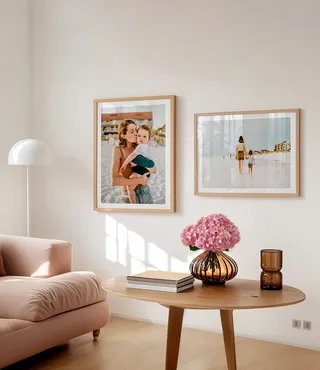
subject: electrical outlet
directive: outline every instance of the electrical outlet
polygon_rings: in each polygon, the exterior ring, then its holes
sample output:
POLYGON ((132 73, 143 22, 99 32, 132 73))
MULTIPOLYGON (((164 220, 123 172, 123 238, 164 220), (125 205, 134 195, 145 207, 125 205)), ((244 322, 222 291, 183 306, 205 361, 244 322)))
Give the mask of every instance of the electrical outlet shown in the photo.
POLYGON ((303 321, 303 329, 306 330, 311 330, 311 321, 303 321))
POLYGON ((292 327, 296 329, 301 329, 301 320, 299 320, 293 319, 292 322, 292 327))

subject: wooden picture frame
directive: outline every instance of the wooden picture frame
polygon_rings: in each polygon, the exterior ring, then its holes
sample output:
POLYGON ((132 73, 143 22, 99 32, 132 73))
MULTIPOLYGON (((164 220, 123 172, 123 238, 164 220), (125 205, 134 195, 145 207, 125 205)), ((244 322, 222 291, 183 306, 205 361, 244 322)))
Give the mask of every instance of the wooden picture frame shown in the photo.
POLYGON ((262 110, 208 113, 194 113, 194 137, 195 155, 194 194, 200 196, 265 196, 296 197, 300 196, 300 109, 280 109, 276 110, 262 110), (244 137, 242 142, 240 136, 244 137))
POLYGON ((125 98, 95 99, 93 103, 94 111, 94 193, 94 210, 102 212, 175 212, 175 149, 176 99, 173 95, 125 98), (124 172, 122 166, 126 157, 134 152, 135 158, 128 163, 124 172))

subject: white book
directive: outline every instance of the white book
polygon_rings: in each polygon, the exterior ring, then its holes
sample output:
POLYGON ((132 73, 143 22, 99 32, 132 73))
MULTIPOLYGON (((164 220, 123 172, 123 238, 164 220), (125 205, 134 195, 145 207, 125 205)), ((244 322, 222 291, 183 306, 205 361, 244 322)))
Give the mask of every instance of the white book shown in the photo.
POLYGON ((161 287, 171 287, 169 288, 175 287, 179 288, 182 286, 190 284, 194 282, 194 278, 192 276, 191 279, 185 280, 178 283, 172 282, 168 283, 164 281, 165 282, 157 281, 158 280, 151 281, 147 280, 149 281, 131 280, 127 279, 127 282, 131 284, 142 285, 163 286, 161 287))
POLYGON ((153 285, 149 285, 135 284, 127 281, 126 286, 128 288, 144 290, 162 291, 165 292, 173 292, 177 293, 182 291, 193 287, 195 285, 192 283, 188 284, 177 288, 178 287, 172 286, 173 287, 168 286, 164 286, 156 285, 158 286, 153 285))

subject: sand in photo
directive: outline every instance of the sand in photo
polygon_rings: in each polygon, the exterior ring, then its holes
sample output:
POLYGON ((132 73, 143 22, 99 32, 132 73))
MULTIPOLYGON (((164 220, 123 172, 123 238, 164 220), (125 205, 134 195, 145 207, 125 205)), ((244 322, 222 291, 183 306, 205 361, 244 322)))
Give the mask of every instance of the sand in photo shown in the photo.
MULTIPOLYGON (((153 141, 149 141, 149 148, 150 156, 155 163, 157 170, 157 174, 152 174, 148 183, 155 204, 165 204, 165 147, 153 141)), ((115 146, 103 140, 101 143, 101 202, 106 203, 120 203, 120 193, 121 187, 116 187, 111 185, 111 167, 112 153, 115 146)))
POLYGON ((290 118, 284 117, 273 119, 265 118, 255 119, 208 121, 202 124, 202 188, 290 188, 291 184, 291 145, 290 140, 291 136, 290 122, 290 118), (246 157, 243 163, 243 170, 241 175, 238 169, 238 162, 236 156, 236 147, 240 136, 243 136, 245 146, 247 151, 252 150, 255 160, 255 164, 252 169, 252 176, 248 174, 248 161, 246 157))

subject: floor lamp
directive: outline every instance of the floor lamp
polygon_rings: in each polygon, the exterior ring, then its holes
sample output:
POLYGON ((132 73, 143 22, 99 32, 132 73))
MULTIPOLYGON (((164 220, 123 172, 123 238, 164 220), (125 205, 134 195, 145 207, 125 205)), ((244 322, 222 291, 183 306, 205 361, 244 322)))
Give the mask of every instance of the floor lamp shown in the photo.
POLYGON ((44 166, 52 164, 53 158, 51 151, 45 143, 39 140, 31 139, 26 139, 18 142, 11 148, 8 157, 8 165, 15 165, 26 166, 27 174, 27 214, 27 236, 30 236, 30 207, 29 200, 30 202, 29 191, 29 167, 34 165, 39 166, 44 166))

